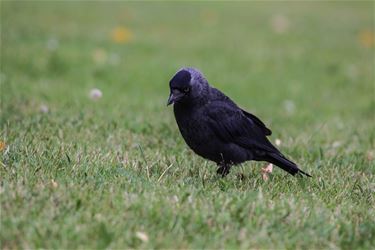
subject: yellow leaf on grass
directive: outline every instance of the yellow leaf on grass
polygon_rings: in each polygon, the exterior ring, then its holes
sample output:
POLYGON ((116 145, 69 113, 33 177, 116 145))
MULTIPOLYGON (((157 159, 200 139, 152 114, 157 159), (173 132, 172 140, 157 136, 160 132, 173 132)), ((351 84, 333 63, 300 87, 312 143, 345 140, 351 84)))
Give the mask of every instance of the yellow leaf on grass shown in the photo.
POLYGON ((0 141, 0 151, 3 151, 6 147, 6 143, 2 141, 0 141))
POLYGON ((112 41, 116 43, 126 43, 130 42, 133 38, 134 37, 133 32, 129 29, 125 27, 116 27, 112 32, 112 41))
POLYGON ((370 30, 364 30, 360 32, 358 36, 359 41, 362 47, 369 48, 375 46, 375 32, 374 32, 370 30))

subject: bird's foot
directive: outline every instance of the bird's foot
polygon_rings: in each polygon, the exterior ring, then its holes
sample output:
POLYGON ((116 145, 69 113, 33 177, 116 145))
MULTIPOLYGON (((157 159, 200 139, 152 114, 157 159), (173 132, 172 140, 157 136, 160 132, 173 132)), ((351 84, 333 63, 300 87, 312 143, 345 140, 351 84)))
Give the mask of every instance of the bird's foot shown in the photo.
POLYGON ((230 169, 230 167, 226 166, 222 166, 217 169, 217 174, 219 174, 223 177, 225 177, 228 173, 229 175, 230 169))
POLYGON ((271 164, 268 164, 264 167, 261 169, 262 175, 263 180, 266 181, 270 178, 269 177, 268 174, 271 173, 272 173, 273 168, 273 164, 269 163, 271 164))

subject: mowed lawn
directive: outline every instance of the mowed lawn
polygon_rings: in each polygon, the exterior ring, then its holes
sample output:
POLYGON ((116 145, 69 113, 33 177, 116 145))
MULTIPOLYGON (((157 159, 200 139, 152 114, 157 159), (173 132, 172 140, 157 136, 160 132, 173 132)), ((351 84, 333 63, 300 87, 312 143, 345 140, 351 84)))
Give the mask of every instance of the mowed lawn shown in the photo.
POLYGON ((1 90, 0 174, 1 220, 0 237, 2 249, 33 248, 91 249, 114 248, 188 248, 323 249, 372 249, 375 244, 375 171, 374 2, 282 3, 232 2, 102 2, 51 2, 1 1, 1 90), (249 162, 237 167, 225 178, 218 178, 215 165, 195 155, 185 144, 178 131, 171 107, 166 107, 169 79, 182 66, 194 66, 201 70, 212 85, 221 89, 242 107, 259 116, 273 131, 270 141, 281 140, 280 149, 314 178, 295 178, 276 167, 267 182, 261 178, 262 163, 249 162), (101 89, 103 96, 97 100, 90 99, 89 92, 95 88, 101 89))

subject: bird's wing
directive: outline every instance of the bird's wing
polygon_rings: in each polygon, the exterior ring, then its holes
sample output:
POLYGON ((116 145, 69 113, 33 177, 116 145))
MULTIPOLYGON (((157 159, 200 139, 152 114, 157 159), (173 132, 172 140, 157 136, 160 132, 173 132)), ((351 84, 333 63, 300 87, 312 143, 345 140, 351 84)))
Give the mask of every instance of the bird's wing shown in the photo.
POLYGON ((226 143, 234 143, 239 145, 244 148, 271 152, 279 151, 268 141, 262 128, 258 123, 264 124, 258 119, 256 120, 252 119, 245 114, 241 109, 236 106, 231 105, 226 102, 217 101, 209 104, 206 108, 206 114, 208 118, 208 122, 209 126, 222 141, 226 143))
POLYGON ((241 110, 245 115, 246 116, 254 122, 263 132, 266 136, 268 136, 272 134, 272 131, 268 128, 266 126, 259 118, 252 114, 242 109, 241 110))
POLYGON ((263 131, 264 135, 268 136, 272 134, 272 131, 266 127, 266 126, 259 118, 252 114, 242 109, 238 108, 238 106, 228 97, 216 88, 211 88, 211 94, 213 97, 214 101, 224 102, 229 105, 234 107, 240 109, 245 116, 249 119, 257 126, 263 131))

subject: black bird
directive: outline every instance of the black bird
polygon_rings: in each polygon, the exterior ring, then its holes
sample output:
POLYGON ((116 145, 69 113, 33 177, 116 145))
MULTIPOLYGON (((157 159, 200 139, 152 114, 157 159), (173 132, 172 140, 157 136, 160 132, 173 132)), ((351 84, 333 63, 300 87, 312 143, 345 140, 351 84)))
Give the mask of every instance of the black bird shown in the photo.
POLYGON ((190 148, 196 153, 202 157, 215 162, 219 168, 216 172, 224 176, 229 173, 231 166, 251 160, 260 161, 266 161, 278 166, 292 175, 301 174, 311 177, 309 174, 299 169, 297 165, 285 157, 267 138, 272 133, 259 118, 237 106, 232 100, 217 89, 210 86, 208 82, 202 74, 197 69, 191 68, 182 68, 173 77, 170 81, 170 94, 167 105, 174 104, 174 115, 180 131, 184 139, 190 148))

